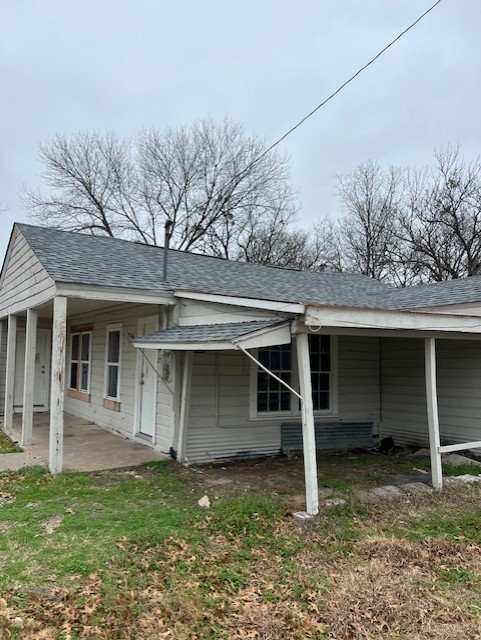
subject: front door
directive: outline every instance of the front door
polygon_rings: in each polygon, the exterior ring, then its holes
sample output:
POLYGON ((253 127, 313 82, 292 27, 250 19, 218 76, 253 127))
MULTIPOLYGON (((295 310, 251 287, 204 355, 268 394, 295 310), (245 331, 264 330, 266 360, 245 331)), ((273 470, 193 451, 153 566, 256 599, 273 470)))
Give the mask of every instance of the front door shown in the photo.
MULTIPOLYGON (((35 358, 34 404, 34 410, 39 411, 46 411, 48 406, 49 365, 50 361, 49 357, 50 349, 50 330, 38 328, 37 333, 37 344, 35 358)), ((17 333, 14 394, 14 408, 18 411, 23 409, 24 372, 25 356, 25 347, 26 339, 25 330, 19 329, 17 333)))
MULTIPOLYGON (((139 373, 138 380, 138 426, 137 430, 140 435, 144 435, 153 439, 155 431, 156 416, 157 366, 157 351, 149 349, 138 352, 138 365, 137 369, 139 373)), ((140 319, 138 327, 138 336, 144 336, 159 330, 159 324, 157 316, 148 318, 140 319)))

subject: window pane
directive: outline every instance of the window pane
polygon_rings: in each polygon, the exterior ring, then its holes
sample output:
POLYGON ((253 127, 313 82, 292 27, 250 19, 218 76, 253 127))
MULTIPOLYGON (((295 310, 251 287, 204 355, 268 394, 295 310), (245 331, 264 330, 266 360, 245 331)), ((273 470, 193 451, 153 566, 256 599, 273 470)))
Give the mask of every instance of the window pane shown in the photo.
POLYGON ((290 345, 289 345, 285 347, 284 348, 282 352, 282 362, 281 362, 283 371, 284 370, 288 370, 290 371, 292 367, 291 362, 291 352, 290 345))
POLYGON ((268 387, 268 374, 262 371, 259 371, 258 376, 258 390, 261 391, 266 391, 268 387))
POLYGON ((329 393, 327 392, 320 392, 319 395, 319 409, 322 410, 329 409, 329 393))
POLYGON ((72 362, 71 365, 70 372, 70 376, 69 387, 73 389, 77 389, 78 379, 78 367, 77 363, 72 362))
POLYGON ((330 355, 328 354, 325 354, 321 355, 321 365, 320 369, 323 371, 330 371, 330 355))
POLYGON ((267 411, 267 393, 259 393, 258 395, 257 404, 257 408, 258 412, 262 412, 267 411))
POLYGON ((330 376, 326 373, 321 373, 323 374, 319 374, 319 387, 318 387, 320 391, 329 391, 329 380, 330 376))
POLYGON ((269 348, 261 348, 259 349, 258 358, 260 363, 267 367, 269 366, 269 348))
POLYGON ((109 365, 108 370, 107 393, 108 397, 117 398, 118 394, 118 377, 119 369, 117 365, 109 365))
POLYGON ((90 341, 90 334, 86 333, 87 334, 82 334, 81 339, 81 360, 84 361, 89 361, 90 341))
POLYGON ((318 352, 320 349, 320 335, 310 334, 309 337, 309 341, 310 351, 318 352))
POLYGON ((71 359, 74 360, 78 360, 79 348, 79 335, 77 334, 73 334, 71 338, 71 359))
POLYGON ((281 359, 280 352, 278 347, 272 347, 270 355, 270 369, 274 371, 279 371, 280 369, 281 359))
POLYGON ((89 364, 87 363, 82 363, 81 368, 81 379, 80 390, 83 391, 88 391, 88 382, 89 364))
POLYGON ((279 394, 277 393, 270 393, 268 403, 269 407, 269 411, 278 411, 279 409, 279 394))
POLYGON ((113 363, 118 363, 120 355, 120 331, 117 330, 108 332, 108 362, 113 363))
POLYGON ((320 343, 321 341, 321 351, 324 353, 330 353, 330 336, 323 335, 319 338, 321 338, 320 343))
POLYGON ((290 410, 290 393, 286 391, 281 393, 281 409, 282 411, 286 411, 290 410))

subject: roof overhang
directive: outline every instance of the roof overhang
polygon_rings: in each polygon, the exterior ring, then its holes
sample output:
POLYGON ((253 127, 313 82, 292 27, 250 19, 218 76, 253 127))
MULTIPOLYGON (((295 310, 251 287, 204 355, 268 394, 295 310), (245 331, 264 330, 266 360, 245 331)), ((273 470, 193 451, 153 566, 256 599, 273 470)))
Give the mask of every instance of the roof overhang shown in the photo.
POLYGON ((133 346, 142 349, 152 349, 170 351, 234 350, 239 346, 248 349, 291 343, 290 321, 282 321, 276 320, 270 321, 270 325, 259 327, 262 322, 229 323, 217 325, 195 325, 168 329, 133 340, 133 346), (198 338, 192 338, 192 334, 198 334, 198 338), (237 328, 237 326, 242 324, 246 326, 237 328), (226 332, 229 336, 225 337, 226 332), (229 331, 232 326, 233 330, 229 331))
POLYGON ((346 329, 362 329, 381 332, 395 330, 432 333, 465 334, 481 334, 481 320, 479 316, 472 316, 468 315, 412 311, 408 310, 355 309, 343 308, 330 308, 319 306, 307 306, 305 317, 305 326, 310 327, 330 327, 346 329))
POLYGON ((116 288, 96 285, 80 284, 56 281, 57 295, 61 295, 72 299, 95 300, 118 302, 128 302, 152 304, 175 305, 176 301, 172 293, 147 291, 140 289, 116 288))

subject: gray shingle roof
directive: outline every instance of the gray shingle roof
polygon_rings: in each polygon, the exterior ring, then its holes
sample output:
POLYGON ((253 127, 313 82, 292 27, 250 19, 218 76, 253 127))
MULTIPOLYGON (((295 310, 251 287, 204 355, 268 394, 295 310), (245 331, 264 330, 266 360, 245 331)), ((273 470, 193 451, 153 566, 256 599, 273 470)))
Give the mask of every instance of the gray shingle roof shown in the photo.
POLYGON ((384 297, 384 307, 394 309, 406 309, 427 308, 445 305, 481 302, 481 276, 473 276, 468 278, 458 279, 436 283, 431 283, 423 285, 419 285, 393 291, 384 297))
POLYGON ((185 290, 259 299, 349 307, 399 309, 412 309, 481 301, 481 277, 476 277, 398 289, 359 274, 310 272, 231 261, 213 257, 173 250, 169 251, 168 283, 162 281, 163 248, 150 246, 113 238, 87 235, 16 223, 18 227, 54 281, 159 292, 185 290))
POLYGON ((159 342, 168 343, 184 343, 207 342, 230 341, 260 330, 284 323, 278 319, 257 321, 243 322, 210 325, 198 325, 192 326, 176 327, 156 332, 140 338, 136 338, 136 343, 146 344, 159 342))
POLYGON ((176 290, 189 290, 233 296, 292 302, 312 302, 331 305, 363 307, 378 307, 383 299, 393 288, 364 276, 356 274, 307 272, 225 260, 218 258, 173 250, 169 252, 168 283, 162 282, 163 249, 118 239, 81 234, 22 224, 17 224, 20 230, 51 277, 56 281, 162 292, 176 290))

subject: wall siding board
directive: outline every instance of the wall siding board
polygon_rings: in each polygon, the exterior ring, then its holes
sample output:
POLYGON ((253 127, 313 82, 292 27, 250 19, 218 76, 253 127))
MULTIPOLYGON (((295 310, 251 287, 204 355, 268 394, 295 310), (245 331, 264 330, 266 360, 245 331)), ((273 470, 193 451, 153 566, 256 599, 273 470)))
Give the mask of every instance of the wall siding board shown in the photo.
POLYGON ((6 354, 7 332, 7 320, 0 320, 0 415, 4 415, 5 405, 5 391, 6 369, 6 354))
MULTIPOLYGON (((389 338, 382 340, 382 436, 392 435, 398 444, 426 446, 429 442, 424 371, 424 343, 422 339, 415 340, 389 338)), ((453 444, 479 440, 481 436, 481 341, 470 341, 442 340, 436 340, 438 401, 441 444, 453 444)))
POLYGON ((0 298, 0 318, 10 313, 16 313, 54 297, 55 291, 55 284, 43 267, 20 232, 18 230, 12 239, 10 249, 4 269, 0 298))
MULTIPOLYGON (((133 438, 135 434, 135 410, 137 363, 137 350, 130 343, 130 336, 137 335, 138 319, 160 314, 159 308, 146 305, 118 305, 113 310, 101 310, 97 312, 81 314, 69 318, 69 328, 93 323, 91 379, 90 384, 90 402, 86 402, 66 396, 65 403, 65 410, 74 415, 94 422, 102 426, 120 433, 126 437, 133 438), (120 385, 121 397, 121 411, 113 411, 103 407, 105 364, 105 348, 107 325, 120 323, 122 326, 122 357, 120 385)), ((166 387, 164 382, 159 378, 157 388, 155 445, 163 452, 169 452, 172 442, 174 423, 172 394, 166 387)), ((69 354, 67 349, 67 368, 69 360, 69 354)), ((156 369, 161 370, 160 361, 156 369)))
POLYGON ((223 304, 182 299, 180 306, 179 326, 183 326, 205 324, 213 324, 235 322, 241 322, 266 319, 278 317, 275 313, 223 304))
MULTIPOLYGON (((281 451, 281 424, 290 418, 284 418, 251 420, 249 416, 250 402, 250 362, 241 352, 224 352, 194 353, 191 399, 187 433, 186 456, 188 462, 206 462, 215 459, 261 455, 275 455, 281 451)), ((378 423, 380 416, 379 369, 379 339, 370 337, 339 337, 338 345, 339 420, 369 420, 378 423)))

